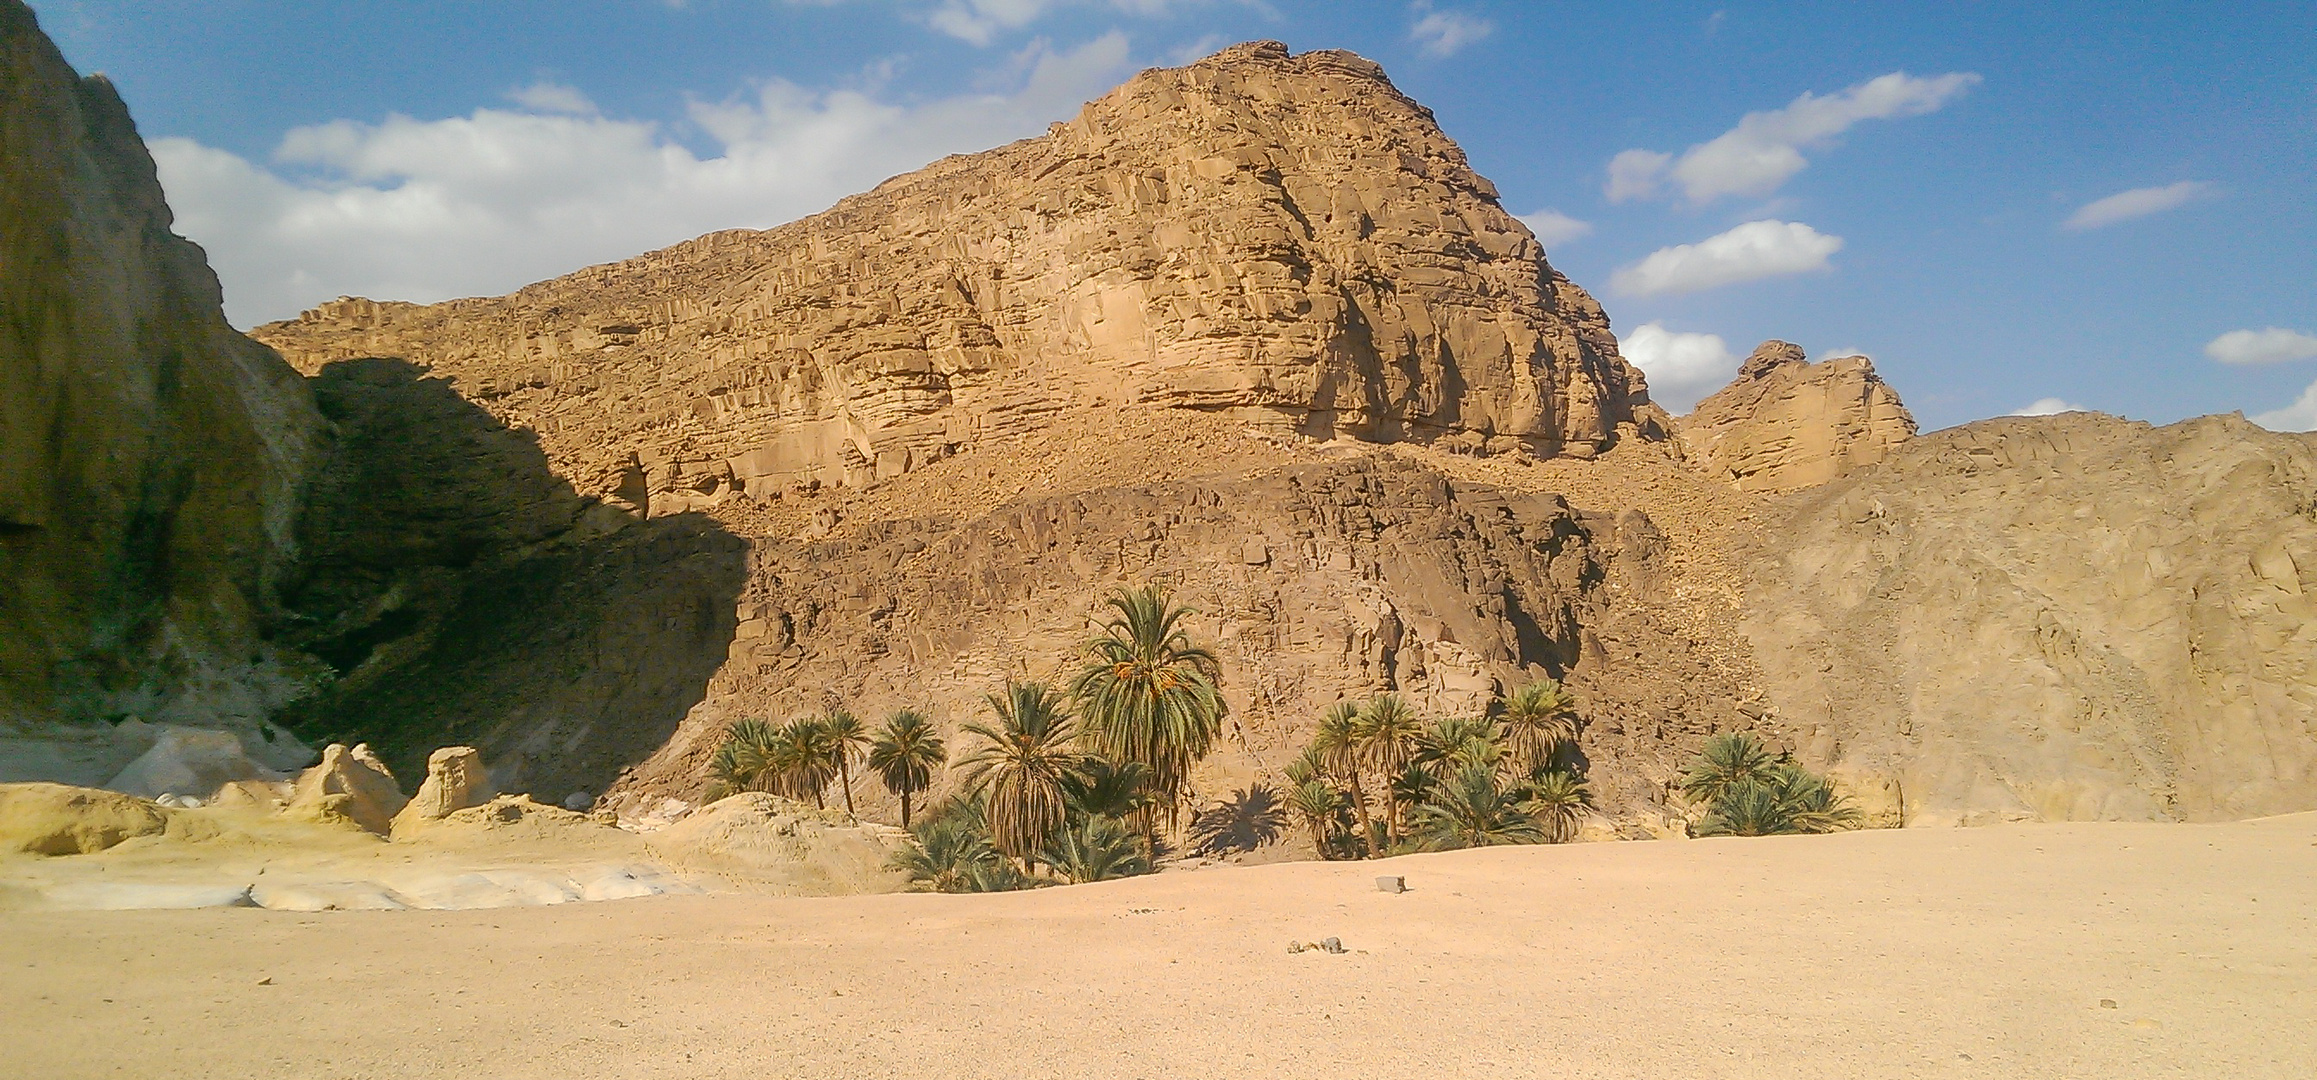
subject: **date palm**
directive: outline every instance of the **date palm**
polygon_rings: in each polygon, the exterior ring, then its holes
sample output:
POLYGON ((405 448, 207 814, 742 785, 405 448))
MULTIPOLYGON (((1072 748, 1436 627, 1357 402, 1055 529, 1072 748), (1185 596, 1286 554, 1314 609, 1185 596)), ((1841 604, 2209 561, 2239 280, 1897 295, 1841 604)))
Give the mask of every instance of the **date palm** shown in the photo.
POLYGON ((1497 724, 1480 717, 1446 717, 1435 722, 1417 737, 1413 760, 1435 779, 1444 778, 1471 766, 1494 768, 1507 756, 1503 745, 1497 737, 1497 724))
POLYGON ((1545 828, 1529 813, 1518 793, 1502 789, 1493 770, 1470 766, 1436 786, 1430 800, 1416 807, 1410 817, 1411 842, 1418 850, 1433 851, 1496 845, 1542 843, 1548 838, 1545 828))
MULTIPOLYGON (((1192 766, 1210 751, 1227 708, 1218 688, 1221 666, 1212 651, 1192 643, 1182 623, 1194 610, 1174 604, 1164 586, 1117 590, 1104 600, 1113 615, 1083 648, 1085 663, 1071 685, 1092 747, 1115 761, 1139 763, 1149 770, 1151 791, 1166 810, 1170 826, 1178 819, 1182 792, 1192 766)), ((1156 839, 1152 814, 1144 813, 1146 839, 1156 839)))
POLYGON ((1064 778, 1081 764, 1082 756, 1071 748, 1076 729, 1063 698, 1049 686, 1038 683, 1009 683, 1003 692, 985 698, 995 724, 969 724, 963 729, 983 742, 960 762, 968 789, 982 796, 993 842, 1000 851, 1021 861, 1025 873, 1034 872, 1034 861, 1065 817, 1064 778))
POLYGON ((1073 820, 1102 816, 1125 819, 1147 808, 1152 798, 1148 790, 1148 770, 1138 763, 1117 764, 1098 756, 1087 756, 1075 768, 1066 773, 1062 780, 1067 815, 1073 820))
POLYGON ((1740 732, 1714 736, 1707 741, 1697 758, 1685 773, 1679 785, 1691 801, 1710 805, 1720 803, 1726 794, 1742 785, 1766 785, 1771 782, 1779 760, 1766 746, 1749 734, 1740 732))
POLYGON ((1151 872, 1151 863, 1142 840, 1117 819, 1105 816, 1091 816, 1079 823, 1061 829, 1043 853, 1043 859, 1068 882, 1079 884, 1151 872))
POLYGON ((1578 728, 1574 699, 1561 684, 1550 678, 1540 678, 1518 688, 1503 700, 1504 741, 1515 768, 1520 775, 1534 775, 1549 768, 1561 749, 1576 739, 1578 728))
POLYGON ((1587 784, 1573 773, 1565 770, 1549 770, 1539 775, 1527 792, 1530 813, 1542 825, 1548 842, 1563 844, 1574 837, 1576 828, 1591 800, 1587 784))
POLYGON ((1327 772, 1344 778, 1350 787, 1350 800, 1360 832, 1361 846, 1368 858, 1374 858, 1377 853, 1362 777, 1365 768, 1364 747, 1360 737, 1359 706, 1349 701, 1339 701, 1323 713, 1309 748, 1327 772))
POLYGON ((1372 698, 1360 707, 1354 722, 1354 734, 1363 759, 1385 778, 1386 826, 1388 841, 1396 845, 1401 837, 1400 801, 1391 782, 1401 778, 1412 758, 1422 728, 1413 710, 1401 696, 1387 693, 1372 698))
POLYGON ((902 827, 910 827, 912 797, 931 787, 934 770, 945 763, 947 752, 944 742, 925 717, 913 711, 901 710, 892 714, 868 748, 866 763, 900 800, 902 827))
POLYGON ((862 721, 854 714, 842 708, 831 708, 820 717, 820 722, 829 739, 843 792, 847 815, 855 815, 855 809, 850 786, 850 762, 869 745, 871 738, 862 721))
POLYGON ((817 809, 825 809, 825 789, 837 776, 836 740, 820 717, 796 719, 774 730, 768 756, 775 789, 783 795, 800 801, 809 795, 817 809))
POLYGON ((711 781, 708 797, 712 800, 763 787, 771 767, 775 729, 762 719, 743 719, 728 725, 724 738, 713 753, 709 766, 711 781))
POLYGON ((1335 819, 1342 804, 1342 793, 1314 776, 1295 784, 1288 791, 1287 802, 1290 809, 1307 824, 1316 856, 1322 860, 1329 858, 1327 841, 1327 824, 1335 819))

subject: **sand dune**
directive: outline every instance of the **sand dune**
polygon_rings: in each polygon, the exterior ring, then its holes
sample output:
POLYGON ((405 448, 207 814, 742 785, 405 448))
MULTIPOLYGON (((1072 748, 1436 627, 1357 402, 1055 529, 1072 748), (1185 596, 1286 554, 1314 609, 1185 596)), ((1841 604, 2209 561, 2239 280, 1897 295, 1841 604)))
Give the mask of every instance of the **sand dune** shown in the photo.
POLYGON ((989 896, 896 895, 819 899, 702 895, 503 911, 283 913, 245 910, 0 914, 0 1030, 12 1075, 224 1077, 1244 1077, 1373 1076, 1728 1077, 2310 1077, 2317 1066, 2317 813, 2220 825, 2080 824, 1867 832, 1831 836, 1495 849, 1355 864, 1309 863, 1186 871, 1098 885, 989 896), (1289 942, 1339 936, 1347 954, 1288 953, 1289 942), (1376 892, 1380 872, 1407 875, 1410 893, 1376 892))

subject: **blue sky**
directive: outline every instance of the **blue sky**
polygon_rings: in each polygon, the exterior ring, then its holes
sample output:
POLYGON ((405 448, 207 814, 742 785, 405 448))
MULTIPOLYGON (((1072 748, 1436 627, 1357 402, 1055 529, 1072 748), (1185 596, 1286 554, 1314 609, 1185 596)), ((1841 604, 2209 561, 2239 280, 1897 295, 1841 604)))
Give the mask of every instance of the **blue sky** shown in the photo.
POLYGON ((421 300, 494 292, 722 227, 776 225, 937 157, 1032 135, 1143 66, 1175 63, 1237 40, 1279 38, 1296 50, 1346 47, 1383 62, 1400 88, 1431 107, 1516 214, 1530 215, 1556 266, 1597 295, 1664 398, 1679 406, 1719 383, 1758 339, 1782 336, 1816 353, 1867 352, 1929 427, 2062 403, 2160 422, 2239 409, 2275 427, 2317 428, 2317 4, 1958 5, 1060 0, 651 0, 288 3, 277 0, 34 0, 33 6, 74 65, 116 80, 154 148, 183 232, 210 248, 238 326, 284 316, 340 293, 421 300))

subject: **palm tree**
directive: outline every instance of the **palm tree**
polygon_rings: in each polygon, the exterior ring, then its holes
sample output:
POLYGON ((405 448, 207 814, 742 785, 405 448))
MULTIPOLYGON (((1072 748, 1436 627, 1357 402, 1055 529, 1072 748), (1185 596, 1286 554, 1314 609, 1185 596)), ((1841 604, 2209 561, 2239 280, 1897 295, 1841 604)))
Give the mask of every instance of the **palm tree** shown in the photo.
POLYGON ((1590 793, 1584 781, 1571 772, 1564 770, 1547 770, 1527 789, 1530 814, 1542 824, 1548 842, 1563 843, 1572 838, 1585 809, 1590 806, 1590 793))
POLYGON ((1698 836, 1757 836, 1831 832, 1858 826, 1863 816, 1833 789, 1831 782, 1796 765, 1780 763, 1769 768, 1766 778, 1742 780, 1724 787, 1715 798, 1711 810, 1695 829, 1698 836))
POLYGON ((1421 728, 1414 712, 1400 695, 1387 693, 1374 697, 1360 707, 1354 723, 1354 733, 1363 758, 1388 780, 1385 792, 1387 838, 1393 845, 1400 841, 1400 802, 1389 781, 1401 777, 1412 756, 1421 728))
POLYGON ((1534 775, 1549 768, 1556 754, 1576 739, 1578 728, 1574 699, 1556 680, 1541 677, 1517 689, 1503 701, 1504 739, 1515 767, 1521 775, 1534 775))
POLYGON ((818 809, 825 809, 825 788, 837 775, 836 741, 822 720, 817 718, 799 718, 774 730, 768 754, 770 772, 780 793, 800 801, 809 794, 818 809))
POLYGON ((992 845, 988 825, 979 805, 968 800, 956 799, 936 808, 911 831, 915 843, 893 856, 891 865, 908 873, 912 880, 929 884, 938 891, 952 893, 1003 891, 1025 887, 1029 884, 992 845))
POLYGON ((1359 706, 1349 701, 1339 701, 1323 713, 1309 749, 1328 772, 1344 777, 1351 788, 1350 796, 1360 833, 1361 845, 1370 859, 1377 855, 1376 842, 1363 787, 1364 749, 1360 735, 1359 706))
POLYGON ((1467 767, 1437 787, 1431 800, 1417 807, 1411 815, 1411 839, 1417 850, 1434 851, 1493 845, 1542 843, 1547 839, 1546 831, 1522 804, 1520 793, 1502 790, 1492 769, 1467 767))
POLYGON ((1342 795, 1334 788, 1314 776, 1291 786, 1287 796, 1288 806, 1306 822, 1317 858, 1329 859, 1326 824, 1334 820, 1342 804, 1342 795))
POLYGON ((760 787, 765 781, 771 765, 775 728, 760 719, 743 719, 728 725, 724 738, 711 757, 710 772, 712 783, 708 794, 711 801, 760 787))
MULTIPOLYGON (((1086 663, 1072 683, 1093 747, 1116 761, 1140 763, 1150 771, 1151 789, 1167 810, 1170 828, 1178 818, 1180 799, 1190 768, 1210 750, 1227 708, 1219 692, 1220 664, 1212 652, 1191 642, 1181 623, 1194 609, 1174 605, 1166 588, 1155 585, 1113 592, 1104 603, 1116 613, 1083 648, 1086 663)), ((1146 838, 1155 842, 1155 824, 1147 811, 1143 816, 1146 838)))
POLYGON ((993 841, 998 850, 1021 861, 1025 873, 1034 872, 1034 860, 1065 816, 1063 778, 1081 764, 1081 756, 1069 748, 1076 729, 1061 697, 1049 686, 1038 683, 1008 683, 1003 693, 990 695, 985 700, 998 721, 995 725, 969 724, 964 730, 985 742, 961 762, 968 789, 982 795, 993 841))
POLYGON ((1725 793, 1742 784, 1768 784, 1778 760, 1770 750, 1751 735, 1742 732, 1714 736, 1707 741, 1697 759, 1685 773, 1679 785, 1686 796, 1694 802, 1713 804, 1721 802, 1725 793))
POLYGON ((892 714, 869 748, 865 762, 900 799, 902 827, 911 826, 911 797, 930 788, 934 769, 946 761, 946 746, 927 718, 913 711, 901 710, 892 714))
POLYGON ((1105 816, 1090 816, 1077 825, 1062 829, 1042 854, 1045 861, 1070 883, 1084 883, 1150 872, 1151 864, 1141 838, 1133 835, 1118 819, 1105 816))
POLYGON ((840 708, 832 708, 822 715, 820 723, 830 739, 836 766, 843 790, 847 815, 856 815, 850 787, 849 762, 871 743, 871 739, 862 721, 850 711, 840 708))
POLYGON ((1062 778, 1066 810, 1072 820, 1103 816, 1125 819, 1149 806, 1148 771, 1141 763, 1130 762, 1121 765, 1098 756, 1088 756, 1062 778))
POLYGON ((1470 766, 1495 768, 1506 756, 1503 744, 1497 739, 1497 724, 1480 717, 1447 717, 1437 721, 1416 739, 1412 760, 1435 778, 1443 778, 1470 766))

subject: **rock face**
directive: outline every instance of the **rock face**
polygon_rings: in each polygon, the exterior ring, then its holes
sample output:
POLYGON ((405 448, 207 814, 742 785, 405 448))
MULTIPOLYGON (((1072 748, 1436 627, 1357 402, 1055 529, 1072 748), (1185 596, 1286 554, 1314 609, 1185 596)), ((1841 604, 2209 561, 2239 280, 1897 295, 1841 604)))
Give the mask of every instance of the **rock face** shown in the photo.
POLYGON ((490 802, 495 794, 480 751, 470 747, 445 747, 434 751, 428 758, 426 776, 415 796, 392 818, 391 831, 394 838, 400 839, 423 829, 429 823, 447 818, 453 813, 490 802))
MULTIPOLYGON (((1201 614, 1190 625, 1220 653, 1231 712, 1215 755, 1193 779, 1210 794, 1268 774, 1295 756, 1327 704, 1389 690, 1405 694, 1427 715, 1479 710, 1498 688, 1545 674, 1568 677, 1585 701, 1598 798, 1621 813, 1658 800, 1681 755, 1674 748, 1741 719, 1738 687, 1643 605, 1615 603, 1615 589, 1657 590, 1648 522, 1581 514, 1553 495, 1458 480, 1391 453, 1345 452, 1267 469, 1018 498, 993 507, 884 519, 816 541, 758 540, 729 661, 668 745, 629 774, 614 797, 699 793, 707 757, 728 721, 749 716, 789 717, 841 702, 873 721, 902 706, 922 710, 951 726, 982 717, 982 698, 1010 677, 1067 681, 1103 594, 1122 585, 1161 581, 1201 614)), ((908 478, 895 501, 927 507, 964 504, 935 485, 977 464, 965 458, 908 478)), ((865 812, 887 813, 891 806, 867 784, 856 786, 865 812)))
POLYGON ((394 818, 408 803, 391 774, 365 744, 348 749, 344 744, 333 744, 325 749, 321 762, 300 776, 284 813, 296 819, 332 824, 349 824, 380 836, 390 835, 394 818))
POLYGON ((1915 421, 1893 390, 1883 383, 1866 356, 1843 357, 1812 364, 1798 345, 1776 340, 1763 342, 1744 363, 1735 380, 1676 421, 1679 437, 1696 462, 1709 474, 1747 491, 1786 492, 1827 482, 1851 470, 1883 460, 1917 431, 1915 421))
POLYGON ((318 418, 296 372, 225 323, 218 284, 198 247, 169 231, 172 219, 150 160, 119 97, 104 78, 77 78, 19 0, 0 0, 0 316, 0 615, 0 720, 137 716, 158 720, 257 719, 299 690, 260 635, 277 581, 294 553, 295 494, 316 438, 318 418))
POLYGON ((1879 465, 1791 498, 1788 515, 1769 529, 1778 545, 1755 564, 1749 630, 1773 698, 1802 749, 1852 781, 1890 821, 1925 824, 2021 819, 2225 819, 2317 808, 2317 438, 2266 432, 2236 417, 2208 417, 2159 428, 2093 414, 1988 420, 1909 441, 1879 465))
POLYGON ((1139 403, 1217 411, 1273 431, 1589 455, 1627 430, 1661 431, 1640 376, 1623 362, 1599 306, 1545 263, 1541 248, 1421 107, 1397 92, 1374 63, 1340 51, 1291 56, 1277 43, 1249 43, 1180 69, 1146 71, 1042 137, 938 163, 843 201, 828 212, 768 231, 720 233, 492 298, 424 306, 345 299, 255 332, 308 373, 343 358, 399 356, 428 366, 510 425, 536 431, 555 470, 585 493, 658 514, 809 485, 859 485, 901 474, 972 446, 1036 429, 1058 410, 1139 403))

